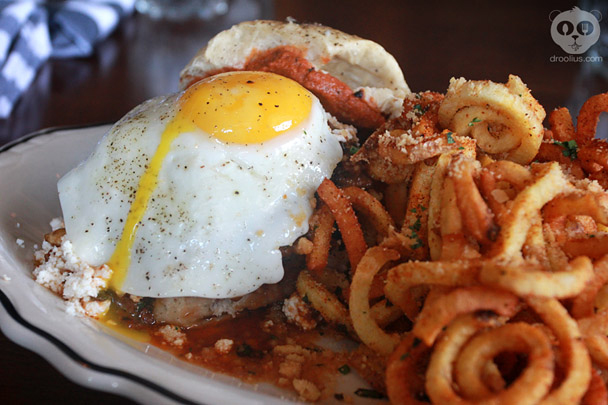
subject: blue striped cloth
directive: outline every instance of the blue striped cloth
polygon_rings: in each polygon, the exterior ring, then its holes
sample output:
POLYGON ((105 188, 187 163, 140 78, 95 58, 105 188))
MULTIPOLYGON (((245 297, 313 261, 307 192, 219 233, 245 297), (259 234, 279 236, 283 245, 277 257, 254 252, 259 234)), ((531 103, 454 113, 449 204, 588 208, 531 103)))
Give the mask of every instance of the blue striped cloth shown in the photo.
POLYGON ((107 37, 116 27, 121 17, 132 12, 135 0, 88 0, 42 1, 38 0, 10 1, 0 0, 0 119, 7 118, 22 93, 30 86, 40 66, 50 57, 61 58, 84 57, 92 54, 96 43, 107 37))

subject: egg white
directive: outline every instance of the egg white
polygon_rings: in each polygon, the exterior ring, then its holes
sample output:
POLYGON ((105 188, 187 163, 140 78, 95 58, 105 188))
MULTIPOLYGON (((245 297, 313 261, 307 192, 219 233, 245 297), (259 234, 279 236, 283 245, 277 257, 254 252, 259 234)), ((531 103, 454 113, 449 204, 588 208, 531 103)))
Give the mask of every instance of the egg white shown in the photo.
MULTIPOLYGON (((316 189, 325 177, 329 178, 342 156, 341 146, 327 124, 327 115, 314 95, 310 116, 300 125, 267 142, 247 145, 223 143, 198 129, 180 134, 173 142, 159 173, 157 183, 132 245, 130 266, 121 290, 134 295, 156 297, 194 296, 212 298, 227 298, 241 296, 255 290, 264 283, 276 283, 284 276, 279 247, 290 245, 308 230, 308 219, 312 212, 311 200, 316 189)), ((158 146, 164 129, 176 113, 178 95, 152 99, 136 108, 113 127, 87 160, 60 179, 58 188, 67 234, 78 257, 94 266, 106 263, 110 258, 120 237, 140 179, 158 146)))

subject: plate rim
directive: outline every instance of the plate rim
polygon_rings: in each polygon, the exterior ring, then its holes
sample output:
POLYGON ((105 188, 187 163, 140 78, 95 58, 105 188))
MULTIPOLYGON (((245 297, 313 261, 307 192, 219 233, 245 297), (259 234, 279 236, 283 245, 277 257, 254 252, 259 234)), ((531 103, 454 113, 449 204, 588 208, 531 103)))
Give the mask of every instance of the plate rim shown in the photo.
MULTIPOLYGON (((44 360, 72 382, 89 389, 98 390, 129 398, 140 403, 146 399, 137 397, 133 395, 119 383, 116 387, 110 383, 109 387, 99 383, 94 385, 89 382, 87 374, 91 372, 126 380, 150 390, 168 400, 184 404, 205 405, 205 402, 195 402, 171 390, 130 372, 98 364, 86 358, 78 353, 67 344, 43 329, 35 325, 21 315, 0 284, 0 301, 3 311, 16 328, 12 328, 4 317, 0 315, 0 329, 7 339, 14 343, 40 355, 44 360), (76 376, 59 367, 60 365, 52 360, 52 353, 41 349, 31 342, 26 342, 25 338, 28 334, 33 337, 42 339, 48 343, 61 355, 66 362, 86 372, 80 373, 76 376), (17 339, 24 336, 24 339, 17 339)), ((69 133, 73 131, 109 126, 113 122, 100 122, 91 124, 56 126, 41 129, 25 135, 0 146, 0 154, 4 153, 19 145, 24 144, 37 138, 63 131, 69 133)))

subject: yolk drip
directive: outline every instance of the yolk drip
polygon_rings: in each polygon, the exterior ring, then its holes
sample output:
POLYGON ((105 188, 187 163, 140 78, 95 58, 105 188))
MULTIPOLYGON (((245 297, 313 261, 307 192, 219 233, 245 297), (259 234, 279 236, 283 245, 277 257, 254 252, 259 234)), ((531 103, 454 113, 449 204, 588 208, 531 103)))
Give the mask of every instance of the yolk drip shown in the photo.
POLYGON ((260 143, 273 138, 303 122, 309 115, 312 105, 312 98, 310 93, 295 81, 275 74, 262 72, 230 72, 210 77, 197 83, 186 90, 178 100, 179 110, 162 133, 160 142, 147 168, 140 179, 135 197, 130 207, 122 234, 107 265, 114 271, 109 284, 116 291, 121 291, 131 260, 131 251, 137 230, 147 208, 149 200, 157 185, 158 174, 174 140, 182 133, 195 131, 196 127, 221 141, 241 144, 260 143))
POLYGON ((150 336, 148 332, 144 330, 133 329, 128 327, 121 318, 125 316, 116 308, 116 304, 112 304, 111 308, 99 319, 100 322, 110 329, 120 334, 136 341, 146 343, 150 341, 150 336))
POLYGON ((178 119, 175 119, 170 122, 162 133, 160 142, 146 170, 140 179, 135 197, 127 216, 121 237, 117 244, 111 257, 107 264, 113 271, 110 281, 110 287, 117 291, 120 291, 129 267, 131 259, 131 250, 139 224, 147 208, 149 200, 156 187, 158 175, 162 166, 163 161, 170 150, 170 146, 173 140, 178 137, 181 133, 190 131, 194 129, 191 124, 178 119))

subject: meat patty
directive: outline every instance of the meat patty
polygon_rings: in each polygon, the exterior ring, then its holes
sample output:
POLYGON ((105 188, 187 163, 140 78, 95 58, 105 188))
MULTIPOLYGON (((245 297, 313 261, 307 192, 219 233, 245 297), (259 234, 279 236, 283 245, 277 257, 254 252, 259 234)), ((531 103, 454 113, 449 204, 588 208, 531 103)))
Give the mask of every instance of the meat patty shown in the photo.
POLYGON ((241 297, 230 299, 216 299, 196 297, 157 298, 154 302, 153 311, 154 317, 157 322, 169 323, 177 326, 188 327, 200 324, 212 317, 227 315, 233 316, 240 311, 258 309, 288 297, 295 289, 295 280, 299 271, 286 270, 284 278, 278 284, 266 284, 254 291, 241 297))

